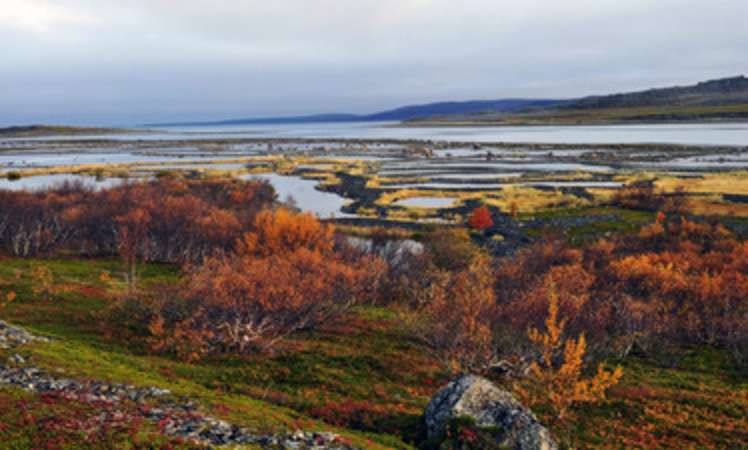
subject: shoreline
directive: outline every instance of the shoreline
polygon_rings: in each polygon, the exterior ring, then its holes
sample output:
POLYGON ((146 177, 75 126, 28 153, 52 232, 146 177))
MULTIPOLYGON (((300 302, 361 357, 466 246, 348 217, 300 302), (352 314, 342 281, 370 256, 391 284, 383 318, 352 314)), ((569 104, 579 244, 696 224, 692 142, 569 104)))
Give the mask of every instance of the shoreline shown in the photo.
POLYGON ((443 121, 407 121, 387 126, 393 128, 498 128, 521 127, 533 128, 534 127, 595 127, 624 126, 657 125, 711 125, 748 124, 748 118, 743 119, 707 120, 683 120, 661 121, 621 121, 599 122, 568 123, 560 122, 551 122, 535 123, 531 122, 513 123, 478 121, 461 121, 457 122, 443 121))

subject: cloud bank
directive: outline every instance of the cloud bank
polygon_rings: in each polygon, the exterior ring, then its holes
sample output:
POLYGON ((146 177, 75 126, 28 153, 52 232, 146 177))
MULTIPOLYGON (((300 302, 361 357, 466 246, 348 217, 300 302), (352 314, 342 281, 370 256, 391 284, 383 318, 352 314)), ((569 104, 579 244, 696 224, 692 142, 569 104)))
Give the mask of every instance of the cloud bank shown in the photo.
POLYGON ((456 99, 519 97, 568 97, 698 81, 704 79, 747 73, 748 5, 744 0, 626 0, 526 0, 521 2, 501 0, 179 0, 0 0, 0 123, 136 124, 145 122, 333 112, 368 112, 409 103, 456 99))

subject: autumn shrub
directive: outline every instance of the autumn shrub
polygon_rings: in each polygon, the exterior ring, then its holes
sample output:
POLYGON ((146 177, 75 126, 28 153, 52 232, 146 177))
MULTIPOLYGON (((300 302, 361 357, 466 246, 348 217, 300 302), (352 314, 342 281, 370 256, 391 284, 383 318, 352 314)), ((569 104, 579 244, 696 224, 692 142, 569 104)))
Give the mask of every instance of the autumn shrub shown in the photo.
POLYGON ((149 228, 151 220, 151 215, 147 210, 140 208, 136 208, 129 211, 127 215, 118 217, 115 220, 117 227, 117 244, 119 252, 126 265, 127 270, 126 275, 126 280, 130 291, 134 290, 137 283, 139 258, 147 259, 150 248, 149 241, 149 228))
POLYGON ((559 311, 567 319, 567 330, 575 334, 586 333, 590 338, 588 352, 598 356, 614 354, 625 355, 634 349, 647 351, 669 345, 703 344, 734 348, 739 353, 748 325, 748 247, 722 227, 679 218, 659 221, 643 228, 639 233, 599 241, 577 250, 560 241, 538 243, 499 265, 496 285, 499 322, 506 325, 497 332, 506 339, 518 339, 526 328, 541 326, 548 306, 546 292, 553 287, 556 291, 559 311))
POLYGON ((452 271, 465 269, 471 265, 473 261, 480 253, 480 248, 472 241, 468 232, 464 228, 440 227, 427 235, 425 241, 425 245, 427 256, 434 265, 439 269, 452 271))
POLYGON ((611 201, 612 205, 625 208, 636 209, 648 211, 658 211, 666 213, 672 216, 679 216, 687 213, 686 200, 687 196, 681 187, 672 192, 667 193, 656 189, 654 182, 650 181, 639 181, 628 185, 618 190, 611 201))
POLYGON ((649 248, 649 251, 630 253, 624 250, 605 267, 603 274, 615 291, 624 296, 638 299, 649 304, 650 332, 656 335, 686 342, 716 345, 728 345, 748 327, 748 262, 748 245, 735 239, 729 232, 722 227, 696 223, 685 220, 644 231, 643 243, 636 243, 635 248, 649 248))
POLYGON ((383 266, 379 258, 344 252, 334 248, 333 229, 309 215, 279 210, 258 214, 253 231, 244 236, 237 251, 207 259, 187 273, 181 285, 155 294, 147 293, 125 302, 114 311, 110 317, 132 316, 133 320, 126 320, 124 326, 135 335, 145 336, 155 351, 172 353, 183 359, 194 360, 209 354, 226 353, 244 353, 271 350, 283 338, 299 330, 308 330, 332 322, 358 303, 365 301, 376 293, 383 266))
POLYGON ((62 213, 67 206, 67 197, 53 192, 46 196, 24 192, 3 191, 0 194, 0 243, 4 251, 9 254, 22 257, 35 256, 47 256, 66 245, 75 233, 74 225, 64 220, 62 213))
POLYGON ((479 371, 488 366, 494 361, 493 325, 496 309, 495 296, 492 285, 494 276, 492 260, 473 243, 465 230, 444 228, 429 235, 426 240, 424 253, 412 256, 408 261, 409 265, 403 269, 397 279, 389 278, 390 284, 398 286, 398 294, 406 300, 402 316, 403 320, 430 352, 452 371, 461 372, 479 371))
POLYGON ((484 205, 473 210, 468 220, 468 224, 475 230, 482 231, 493 226, 493 222, 490 210, 484 205))
POLYGON ((0 191, 0 249, 7 254, 23 257, 51 256, 64 251, 90 256, 111 255, 124 251, 123 257, 131 262, 133 257, 151 261, 193 263, 218 253, 232 250, 243 233, 251 228, 258 213, 272 204, 275 197, 272 187, 265 182, 213 179, 194 181, 165 178, 150 182, 125 184, 115 188, 96 192, 80 183, 64 183, 48 191, 20 192, 0 191), (136 231, 133 227, 137 214, 142 219, 147 217, 147 227, 136 231))
POLYGON ((648 181, 638 181, 625 186, 617 191, 612 201, 613 205, 626 208, 647 210, 652 211, 658 211, 665 205, 665 196, 655 190, 654 182, 648 181))
POLYGON ((529 350, 530 343, 526 337, 526 330, 543 326, 548 308, 548 290, 553 286, 559 298, 560 307, 564 316, 572 318, 568 325, 569 329, 576 333, 587 331, 590 323, 584 319, 590 297, 590 286, 595 277, 588 273, 583 263, 583 253, 579 250, 571 247, 561 240, 549 238, 540 241, 512 257, 505 260, 497 267, 494 287, 497 299, 497 313, 496 338, 502 350, 502 358, 514 359, 524 357, 529 350))
POLYGON ((378 250, 375 248, 374 253, 382 258, 385 263, 385 271, 379 294, 375 300, 379 305, 386 305, 396 309, 402 307, 408 308, 414 307, 425 298, 420 294, 431 284, 432 276, 430 269, 433 267, 429 259, 422 251, 416 252, 400 248, 396 244, 378 250))
POLYGON ((552 289, 548 295, 548 312, 543 329, 531 328, 528 334, 538 353, 529 366, 529 377, 525 378, 517 389, 527 404, 532 405, 545 403, 552 408, 556 419, 562 421, 568 419, 573 405, 582 402, 593 403, 604 399, 607 390, 618 383, 623 374, 622 369, 618 367, 612 371, 606 370, 603 365, 598 365, 594 376, 585 377, 583 373, 587 345, 585 334, 580 334, 576 339, 566 336, 566 320, 559 317, 559 306, 558 297, 552 289))
POLYGON ((266 210, 259 213, 256 217, 253 229, 243 235, 241 244, 237 250, 241 254, 259 257, 288 253, 301 249, 305 249, 312 252, 330 253, 335 243, 334 238, 334 228, 319 221, 316 217, 308 213, 296 214, 282 208, 275 211, 266 210))
POLYGON ((411 314, 412 326, 423 343, 450 369, 455 372, 478 372, 490 366, 495 361, 495 351, 493 331, 496 304, 492 287, 493 273, 489 258, 479 255, 464 269, 453 271, 436 269, 428 277, 429 283, 420 294, 420 298, 411 314))

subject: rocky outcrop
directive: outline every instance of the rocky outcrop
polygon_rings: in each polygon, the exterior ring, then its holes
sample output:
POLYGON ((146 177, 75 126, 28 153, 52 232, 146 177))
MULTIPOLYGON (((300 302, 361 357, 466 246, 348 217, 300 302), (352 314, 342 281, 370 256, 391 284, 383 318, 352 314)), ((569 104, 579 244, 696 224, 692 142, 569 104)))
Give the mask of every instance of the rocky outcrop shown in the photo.
POLYGON ((521 404, 509 393, 497 387, 487 379, 471 375, 465 375, 451 382, 434 396, 425 411, 425 420, 429 439, 442 435, 451 420, 466 417, 473 419, 477 426, 497 428, 503 431, 500 446, 518 450, 556 450, 557 445, 546 428, 540 424, 532 412, 521 404))
POLYGON ((0 319, 0 349, 9 349, 34 341, 47 341, 47 338, 38 337, 21 328, 12 326, 0 319))
MULTIPOLYGON (((6 365, 0 363, 0 384, 56 398, 85 402, 101 410, 101 424, 105 423, 107 417, 136 416, 157 423, 161 431, 165 435, 184 439, 203 448, 228 445, 233 446, 251 445, 255 448, 291 449, 344 450, 354 449, 337 434, 326 432, 297 431, 290 433, 260 434, 216 418, 201 414, 196 405, 188 399, 175 397, 167 390, 154 387, 141 387, 91 380, 81 381, 52 374, 30 365, 28 359, 16 354, 9 357, 6 365)), ((0 348, 10 349, 33 341, 46 341, 47 339, 35 336, 27 331, 0 321, 0 348)))
MULTIPOLYGON (((203 448, 228 445, 252 445, 264 448, 295 449, 343 450, 354 449, 337 434, 326 432, 314 432, 298 431, 291 433, 267 434, 259 434, 216 418, 200 414, 196 405, 188 400, 168 400, 170 391, 153 387, 143 388, 127 385, 113 384, 97 381, 81 381, 53 376, 35 367, 21 367, 0 365, 0 385, 10 385, 28 391, 66 399, 73 399, 94 405, 102 410, 102 415, 118 417, 127 414, 134 414, 157 423, 164 435, 176 437, 198 444, 203 448), (151 406, 155 400, 159 406, 151 406), (160 397, 163 401, 157 402, 160 397)), ((10 357, 9 364, 25 363, 23 359, 10 357)))

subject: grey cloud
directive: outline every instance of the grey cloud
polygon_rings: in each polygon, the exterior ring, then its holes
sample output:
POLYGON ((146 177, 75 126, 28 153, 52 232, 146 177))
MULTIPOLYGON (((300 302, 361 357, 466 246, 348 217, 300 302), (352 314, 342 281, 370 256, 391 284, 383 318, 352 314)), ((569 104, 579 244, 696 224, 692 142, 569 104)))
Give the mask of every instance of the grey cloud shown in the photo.
POLYGON ((0 0, 0 123, 56 122, 105 124, 341 111, 364 112, 415 102, 465 98, 534 97, 566 97, 680 83, 748 72, 746 55, 748 4, 743 0, 629 0, 508 1, 504 0, 233 0, 94 0, 0 0))

